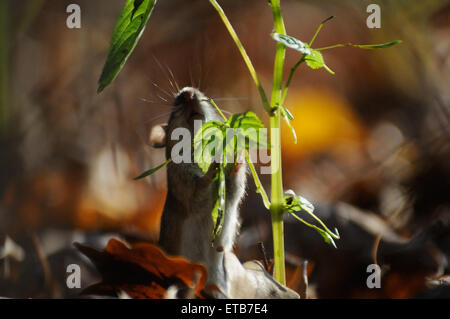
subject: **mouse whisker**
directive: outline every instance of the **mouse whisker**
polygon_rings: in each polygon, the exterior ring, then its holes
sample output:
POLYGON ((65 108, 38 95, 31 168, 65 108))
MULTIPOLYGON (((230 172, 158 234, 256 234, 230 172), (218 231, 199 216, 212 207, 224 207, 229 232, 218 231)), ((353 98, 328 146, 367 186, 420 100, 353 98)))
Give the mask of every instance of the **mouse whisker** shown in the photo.
POLYGON ((232 115, 235 114, 227 110, 225 110, 221 108, 220 110, 224 113, 225 113, 229 115, 232 115))
POLYGON ((173 112, 166 112, 168 113, 164 113, 158 116, 152 118, 144 122, 146 123, 150 123, 154 121, 164 117, 171 114, 173 112))
POLYGON ((200 72, 199 75, 198 88, 201 88, 202 80, 203 69, 202 68, 202 63, 199 63, 200 72))
POLYGON ((176 86, 178 93, 180 90, 180 88, 176 80, 172 71, 168 65, 166 65, 166 67, 170 74, 176 86))
POLYGON ((169 103, 169 101, 160 95, 158 94, 156 94, 157 97, 166 102, 169 103))
POLYGON ((232 101, 243 100, 247 100, 250 98, 246 97, 214 97, 216 98, 211 98, 215 101, 232 101))
POLYGON ((152 118, 144 122, 146 123, 150 123, 158 119, 159 119, 168 115, 170 115, 175 112, 183 106, 181 105, 179 106, 177 106, 173 108, 174 109, 169 112, 167 112, 152 118))
POLYGON ((194 85, 194 84, 192 72, 191 64, 189 64, 188 69, 189 69, 190 85, 192 88, 194 85))
POLYGON ((163 106, 165 107, 172 106, 170 103, 163 103, 160 101, 156 101, 144 98, 140 98, 141 101, 152 104, 163 106))
POLYGON ((154 102, 156 105, 157 101, 156 103, 155 101, 144 98, 140 98, 140 100, 144 102, 151 103, 153 104, 154 102))
POLYGON ((153 57, 158 66, 161 70, 166 78, 168 80, 171 87, 173 91, 172 92, 175 97, 176 93, 174 93, 180 91, 178 90, 177 90, 172 81, 170 78, 170 76, 166 70, 164 68, 158 59, 153 55, 153 57))
MULTIPOLYGON (((172 98, 176 96, 176 92, 172 92, 170 89, 170 87, 168 90, 163 88, 158 84, 154 81, 153 80, 151 77, 144 73, 145 78, 156 88, 158 89, 169 97, 172 98), (170 94, 171 93, 173 94, 170 94)), ((168 75, 166 74, 163 75, 167 77, 168 75)))
POLYGON ((159 85, 154 82, 152 82, 153 86, 160 90, 162 93, 166 94, 169 98, 173 98, 175 96, 168 93, 168 92, 159 86, 159 85))

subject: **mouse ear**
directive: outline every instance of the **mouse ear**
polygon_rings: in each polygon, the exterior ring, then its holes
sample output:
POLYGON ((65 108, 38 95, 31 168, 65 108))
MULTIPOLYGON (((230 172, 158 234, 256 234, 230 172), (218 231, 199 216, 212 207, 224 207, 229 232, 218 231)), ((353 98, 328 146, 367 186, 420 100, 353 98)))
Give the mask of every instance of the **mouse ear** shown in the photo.
POLYGON ((166 134, 167 124, 165 123, 163 124, 159 124, 152 127, 149 138, 150 144, 152 147, 157 148, 162 148, 166 146, 166 134))

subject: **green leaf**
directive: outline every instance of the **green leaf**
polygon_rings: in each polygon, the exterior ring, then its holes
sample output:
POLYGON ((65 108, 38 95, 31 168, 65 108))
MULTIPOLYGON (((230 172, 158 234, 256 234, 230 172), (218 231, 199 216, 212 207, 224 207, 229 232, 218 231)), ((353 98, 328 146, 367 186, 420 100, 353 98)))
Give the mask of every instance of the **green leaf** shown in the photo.
POLYGON ((287 108, 283 107, 282 106, 282 110, 286 115, 290 121, 294 120, 294 118, 292 114, 287 108))
POLYGON ((237 140, 241 143, 237 143, 237 147, 236 152, 242 151, 245 147, 246 149, 253 148, 270 148, 270 144, 268 142, 267 134, 266 130, 259 130, 265 127, 264 125, 257 115, 251 111, 246 111, 246 112, 238 114, 233 115, 228 119, 227 124, 230 128, 237 130, 237 140), (241 144, 243 140, 245 141, 245 144, 241 144))
POLYGON ((205 122, 195 135, 193 143, 194 147, 194 160, 205 174, 207 172, 213 159, 216 155, 215 151, 218 150, 222 152, 224 124, 218 121, 208 121, 210 122, 205 122))
POLYGON ((285 201, 290 198, 292 199, 291 205, 294 210, 295 211, 299 211, 304 210, 310 213, 313 213, 315 208, 314 207, 312 203, 310 202, 305 198, 299 195, 295 194, 295 192, 294 191, 289 189, 285 191, 285 195, 289 195, 285 197, 285 201))
POLYGON ((323 56, 320 52, 314 49, 311 49, 311 54, 305 57, 305 61, 310 68, 314 69, 318 69, 324 67, 329 73, 334 74, 335 74, 325 63, 323 56))
POLYGON ((326 243, 333 245, 336 249, 336 245, 334 239, 340 239, 339 233, 336 228, 334 233, 330 231, 320 219, 313 213, 314 207, 308 200, 296 194, 293 190, 288 190, 284 193, 288 196, 284 196, 284 208, 294 217, 309 227, 314 229, 322 236, 326 243), (302 212, 300 211, 305 211, 311 216, 320 224, 321 228, 313 224, 309 223, 302 218, 297 215, 297 212, 302 212))
POLYGON ((315 230, 321 235, 326 243, 329 244, 333 245, 336 249, 337 247, 333 238, 328 232, 314 225, 307 222, 303 219, 298 216, 298 215, 291 211, 288 211, 292 216, 303 223, 309 227, 314 229, 315 230))
POLYGON ((226 207, 225 200, 226 189, 224 168, 223 165, 219 165, 218 171, 216 175, 215 180, 217 187, 217 198, 213 209, 211 214, 213 221, 213 225, 214 225, 213 229, 212 240, 214 241, 216 237, 220 234, 223 226, 224 216, 226 207))
POLYGON ((99 80, 97 93, 99 93, 114 80, 122 68, 135 47, 144 30, 146 24, 152 12, 157 0, 127 0, 125 6, 122 11, 117 20, 114 28, 109 50, 108 55, 99 80))
POLYGON ((291 131, 292 135, 293 135, 294 143, 297 144, 297 136, 294 128, 291 123, 292 120, 294 119, 292 115, 288 109, 284 107, 280 107, 281 113, 282 116, 288 126, 291 131))
POLYGON ((156 167, 148 170, 144 172, 140 175, 134 178, 134 180, 137 180, 148 176, 154 173, 168 164, 173 160, 170 157, 167 161, 156 167))
POLYGON ((394 40, 396 41, 387 42, 387 43, 368 45, 352 45, 352 46, 363 49, 379 49, 386 48, 402 43, 402 41, 400 40, 394 40))
POLYGON ((221 160, 221 164, 224 168, 229 162, 237 163, 238 154, 251 148, 270 147, 268 141, 266 130, 259 130, 265 127, 262 122, 254 112, 248 111, 243 113, 232 115, 226 122, 210 121, 202 124, 202 126, 195 135, 193 140, 194 156, 194 160, 204 173, 208 171, 212 162, 216 160, 221 160))
POLYGON ((331 244, 334 248, 337 248, 336 244, 334 240, 330 235, 329 233, 317 227, 316 229, 323 238, 324 240, 327 244, 331 244))
POLYGON ((302 53, 307 55, 311 54, 311 53, 310 49, 307 44, 295 38, 288 35, 276 33, 275 32, 271 34, 273 39, 278 42, 281 43, 285 46, 298 51, 302 53))
POLYGON ((254 112, 250 111, 245 111, 247 112, 232 115, 227 121, 227 124, 232 128, 240 128, 244 129, 251 128, 259 129, 260 128, 264 128, 264 125, 257 115, 254 112))

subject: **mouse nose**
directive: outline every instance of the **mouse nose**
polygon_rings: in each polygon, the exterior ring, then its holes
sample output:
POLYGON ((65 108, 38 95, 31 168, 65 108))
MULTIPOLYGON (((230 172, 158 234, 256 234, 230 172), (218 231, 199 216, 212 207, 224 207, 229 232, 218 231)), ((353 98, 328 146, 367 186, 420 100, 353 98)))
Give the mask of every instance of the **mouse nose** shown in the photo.
POLYGON ((181 90, 181 92, 176 96, 175 100, 174 105, 189 104, 196 100, 197 98, 195 93, 195 89, 190 87, 186 87, 181 90))

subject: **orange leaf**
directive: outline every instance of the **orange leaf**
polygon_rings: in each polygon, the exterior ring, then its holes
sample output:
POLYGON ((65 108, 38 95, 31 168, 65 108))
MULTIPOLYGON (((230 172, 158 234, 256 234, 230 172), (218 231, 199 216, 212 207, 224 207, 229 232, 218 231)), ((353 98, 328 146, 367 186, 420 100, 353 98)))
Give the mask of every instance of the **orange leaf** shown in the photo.
POLYGON ((110 239, 105 250, 101 251, 76 243, 75 246, 93 262, 102 276, 102 281, 85 289, 82 293, 116 296, 121 289, 134 298, 165 298, 167 290, 170 286, 175 286, 179 289, 189 289, 195 287, 195 295, 200 298, 204 298, 206 293, 205 286, 207 275, 207 270, 203 265, 192 263, 182 257, 170 257, 164 254, 157 246, 147 243, 135 243, 129 248, 122 242, 116 239, 110 239))

